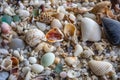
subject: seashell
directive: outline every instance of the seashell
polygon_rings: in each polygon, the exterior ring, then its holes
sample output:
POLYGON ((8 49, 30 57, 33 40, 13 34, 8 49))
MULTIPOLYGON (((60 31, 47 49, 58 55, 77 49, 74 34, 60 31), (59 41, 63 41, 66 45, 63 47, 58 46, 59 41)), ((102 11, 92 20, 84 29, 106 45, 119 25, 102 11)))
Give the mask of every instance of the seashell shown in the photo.
POLYGON ((55 28, 53 27, 62 28, 63 28, 63 26, 59 20, 57 19, 53 19, 53 21, 51 23, 51 27, 55 28))
POLYGON ((11 32, 11 28, 7 23, 3 22, 2 22, 1 26, 1 30, 3 34, 9 34, 11 32))
POLYGON ((61 13, 65 14, 68 13, 64 7, 62 6, 58 6, 57 11, 57 13, 61 13))
POLYGON ((70 66, 74 64, 75 62, 76 64, 77 59, 78 61, 77 57, 66 57, 65 60, 66 63, 70 66))
POLYGON ((37 29, 30 29, 25 35, 25 39, 26 43, 30 45, 32 47, 34 47, 35 46, 43 40, 45 41, 46 40, 45 35, 43 32, 37 29))
POLYGON ((56 50, 56 47, 48 44, 46 43, 43 47, 44 51, 47 52, 51 52, 56 50))
POLYGON ((8 76, 9 78, 9 73, 4 71, 1 71, 0 74, 0 80, 7 80, 8 76))
POLYGON ((18 50, 14 50, 13 55, 18 58, 19 58, 20 61, 23 61, 24 59, 23 55, 19 53, 19 51, 18 50))
POLYGON ((12 69, 12 61, 9 59, 5 58, 2 62, 1 64, 1 68, 6 69, 4 70, 8 71, 12 69))
POLYGON ((75 78, 80 76, 80 72, 77 72, 73 70, 68 70, 67 75, 69 78, 75 78))
POLYGON ((40 5, 45 4, 45 1, 37 0, 31 0, 30 3, 30 5, 32 5, 36 7, 40 7, 40 5))
POLYGON ((47 25, 43 23, 39 22, 36 22, 36 24, 39 30, 40 28, 41 31, 45 31, 47 27, 47 25))
POLYGON ((10 75, 11 74, 18 76, 19 74, 19 68, 18 67, 14 67, 16 68, 12 68, 10 71, 10 75))
POLYGON ((33 64, 32 66, 31 64, 31 70, 36 73, 41 73, 44 69, 45 68, 41 65, 37 64, 33 64))
POLYGON ((14 40, 13 38, 9 44, 8 43, 9 48, 15 50, 19 48, 22 49, 24 49, 25 45, 24 41, 23 40, 18 38, 14 38, 14 40))
POLYGON ((14 10, 9 6, 4 9, 4 13, 10 15, 10 16, 14 16, 15 14, 14 10))
POLYGON ((22 70, 23 73, 26 74, 28 73, 29 70, 30 72, 31 68, 29 67, 23 67, 22 70))
POLYGON ((119 36, 120 28, 120 22, 112 19, 106 18, 102 18, 102 22, 104 29, 104 31, 108 40, 112 45, 117 45, 115 46, 120 45, 120 34, 119 36))
POLYGON ((96 20, 96 18, 95 14, 94 14, 87 12, 84 14, 83 13, 83 17, 87 17, 92 19, 95 20, 96 20))
POLYGON ((31 64, 35 64, 37 61, 38 60, 34 57, 29 57, 29 59, 28 59, 31 64))
POLYGON ((12 69, 14 67, 18 67, 19 65, 19 60, 15 57, 11 57, 12 65, 12 69))
POLYGON ((60 62, 60 58, 59 57, 55 57, 54 63, 57 64, 60 62))
POLYGON ((91 41, 99 41, 101 38, 101 32, 100 27, 96 22, 89 18, 85 17, 86 18, 82 18, 81 21, 81 25, 82 39, 84 41, 88 41, 86 40, 91 41), (92 35, 92 36, 91 37, 91 35, 92 35))
POLYGON ((11 74, 8 79, 9 80, 17 80, 17 76, 12 74, 11 74))
POLYGON ((88 64, 90 68, 96 75, 101 76, 102 76, 108 73, 114 69, 111 68, 113 68, 112 64, 108 62, 103 61, 99 61, 91 60, 91 62, 90 60, 88 64))
POLYGON ((46 54, 42 56, 41 60, 41 64, 45 67, 49 66, 53 64, 55 59, 55 55, 52 53, 46 53, 46 54))
POLYGON ((73 24, 69 23, 65 25, 64 29, 64 33, 66 37, 68 37, 75 42, 77 38, 76 34, 76 30, 77 31, 75 26, 73 24))
POLYGON ((1 48, 0 50, 0 54, 4 55, 8 55, 9 53, 7 49, 1 48))
POLYGON ((32 75, 30 71, 28 71, 28 73, 26 75, 24 80, 31 80, 32 75))
POLYGON ((67 77, 67 73, 63 71, 64 72, 60 72, 60 77, 62 78, 66 78, 67 77))
POLYGON ((62 20, 64 19, 65 14, 60 12, 61 13, 58 13, 54 15, 55 17, 56 18, 61 21, 62 20))
POLYGON ((69 17, 70 21, 74 23, 76 20, 76 18, 74 14, 70 14, 69 12, 69 17))
POLYGON ((51 29, 46 33, 46 38, 48 41, 49 42, 58 42, 62 41, 64 36, 60 29, 56 27, 51 29))
POLYGON ((78 43, 75 47, 74 56, 80 56, 80 55, 83 51, 83 49, 81 45, 79 44, 78 43))
POLYGON ((30 16, 30 15, 29 11, 21 9, 20 9, 16 11, 19 15, 20 17, 25 18, 30 16))

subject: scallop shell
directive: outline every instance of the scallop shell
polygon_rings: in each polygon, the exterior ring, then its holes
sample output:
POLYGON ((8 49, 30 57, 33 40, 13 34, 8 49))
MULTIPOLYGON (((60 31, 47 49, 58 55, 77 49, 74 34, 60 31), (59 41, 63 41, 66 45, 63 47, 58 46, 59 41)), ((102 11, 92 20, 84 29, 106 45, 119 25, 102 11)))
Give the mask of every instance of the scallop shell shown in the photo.
POLYGON ((82 18, 81 21, 81 25, 82 39, 84 41, 88 41, 86 40, 91 41, 99 41, 101 38, 101 32, 100 27, 96 22, 89 18, 85 17, 86 18, 82 18))
POLYGON ((65 60, 66 63, 70 66, 74 64, 75 62, 76 64, 77 59, 78 61, 77 57, 66 57, 65 60))
POLYGON ((31 64, 31 70, 36 73, 41 73, 44 69, 45 68, 41 65, 37 64, 33 64, 32 66, 31 64))
POLYGON ((63 28, 63 26, 59 20, 58 19, 54 19, 51 23, 51 27, 55 28, 53 27, 62 28, 63 28))
POLYGON ((104 31, 109 42, 114 45, 120 45, 120 34, 119 36, 120 28, 120 22, 109 18, 102 18, 102 22, 104 29, 104 31))
POLYGON ((1 64, 1 68, 6 69, 4 70, 8 71, 12 69, 12 61, 9 59, 5 58, 2 62, 1 64))
POLYGON ((65 25, 64 29, 64 33, 67 38, 68 36, 68 39, 70 39, 74 41, 74 43, 77 39, 76 33, 77 29, 76 28, 73 24, 69 23, 65 25))
POLYGON ((108 62, 103 61, 99 61, 91 60, 91 62, 90 60, 88 64, 90 68, 96 75, 101 76, 102 76, 108 73, 114 69, 111 68, 113 68, 112 64, 108 62))
POLYGON ((75 47, 74 57, 75 56, 80 56, 80 55, 83 51, 83 49, 81 45, 79 44, 78 43, 75 47))
POLYGON ((30 45, 32 47, 34 47, 35 46, 43 40, 45 41, 46 40, 45 35, 43 32, 37 29, 30 29, 25 35, 25 39, 26 43, 30 45))
POLYGON ((46 38, 48 41, 49 42, 58 42, 62 41, 64 36, 60 29, 56 27, 51 29, 46 33, 46 38))
POLYGON ((11 57, 12 65, 12 69, 14 67, 18 67, 19 66, 19 62, 18 58, 14 57, 11 57))
POLYGON ((41 60, 41 64, 45 67, 49 66, 53 64, 55 59, 55 55, 54 54, 49 52, 50 53, 46 53, 46 54, 42 56, 41 60))

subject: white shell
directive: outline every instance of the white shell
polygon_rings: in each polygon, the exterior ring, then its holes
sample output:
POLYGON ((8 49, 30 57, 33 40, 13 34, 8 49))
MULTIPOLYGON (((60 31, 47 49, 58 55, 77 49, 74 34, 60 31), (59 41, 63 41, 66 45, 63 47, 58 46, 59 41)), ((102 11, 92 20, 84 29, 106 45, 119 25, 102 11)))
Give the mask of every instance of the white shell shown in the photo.
POLYGON ((34 57, 29 57, 29 59, 28 59, 31 64, 35 64, 37 61, 38 60, 34 57))
POLYGON ((66 57, 65 60, 66 63, 70 66, 76 63, 77 59, 77 57, 66 57))
POLYGON ((96 20, 96 18, 95 14, 94 14, 87 12, 86 13, 82 15, 85 17, 86 17, 90 18, 94 20, 96 20))
POLYGON ((81 45, 79 44, 78 43, 75 47, 74 57, 75 56, 80 56, 80 55, 83 51, 83 49, 81 45))
POLYGON ((74 70, 70 70, 67 72, 67 76, 70 78, 75 78, 80 76, 80 72, 75 72, 74 70))
POLYGON ((45 35, 43 32, 37 29, 30 29, 26 34, 26 36, 25 41, 32 47, 36 45, 42 41, 40 40, 46 40, 45 35))
POLYGON ((82 36, 82 40, 84 41, 88 41, 86 40, 91 41, 99 41, 101 38, 101 32, 100 27, 96 22, 89 18, 85 17, 86 18, 82 18, 81 21, 81 26, 82 36))
POLYGON ((29 11, 21 9, 20 9, 16 11, 19 15, 20 16, 23 18, 29 17, 30 15, 29 11))
POLYGON ((56 16, 57 19, 62 20, 64 19, 65 14, 63 13, 58 13, 56 16))
POLYGON ((28 73, 29 70, 30 72, 31 68, 29 67, 23 67, 22 70, 23 73, 26 74, 28 73))
POLYGON ((24 80, 31 80, 32 75, 30 71, 28 71, 28 73, 26 75, 24 80))
POLYGON ((32 66, 31 64, 31 70, 36 73, 41 73, 44 69, 45 68, 41 65, 37 64, 33 64, 32 66))
POLYGON ((76 18, 74 14, 69 14, 69 19, 73 22, 77 21, 76 20, 76 18))
POLYGON ((40 7, 41 4, 45 4, 45 1, 41 0, 31 0, 30 3, 30 5, 32 5, 36 7, 40 7))
POLYGON ((4 13, 5 13, 11 16, 14 16, 15 14, 14 10, 9 6, 4 9, 4 13))
POLYGON ((7 49, 1 48, 0 50, 0 54, 4 55, 8 55, 9 53, 7 49))
POLYGON ((90 68, 96 75, 101 76, 102 76, 108 73, 114 69, 111 68, 113 68, 112 64, 108 62, 103 61, 99 61, 91 60, 91 62, 90 60, 88 64, 90 68))
POLYGON ((47 27, 47 25, 43 23, 39 22, 36 22, 36 24, 39 30, 40 28, 41 31, 45 31, 47 27))
POLYGON ((94 53, 91 49, 87 47, 82 53, 82 57, 87 58, 88 58, 93 55, 94 55, 94 53))
POLYGON ((59 20, 58 19, 54 19, 51 23, 51 27, 63 28, 63 26, 59 20))
POLYGON ((9 80, 17 80, 17 79, 16 75, 11 74, 8 79, 9 80))

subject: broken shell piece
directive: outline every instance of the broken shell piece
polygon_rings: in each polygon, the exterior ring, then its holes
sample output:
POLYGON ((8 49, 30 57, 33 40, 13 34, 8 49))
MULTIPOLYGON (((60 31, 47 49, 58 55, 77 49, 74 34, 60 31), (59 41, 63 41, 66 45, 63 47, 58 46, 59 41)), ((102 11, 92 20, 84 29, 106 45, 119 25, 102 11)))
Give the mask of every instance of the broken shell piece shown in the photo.
POLYGON ((12 69, 12 61, 11 60, 6 58, 6 59, 3 60, 1 64, 1 68, 6 69, 4 70, 8 71, 12 69))
POLYGON ((63 26, 59 20, 58 19, 54 19, 51 23, 51 27, 55 28, 53 27, 62 28, 63 28, 63 26))
POLYGON ((111 68, 113 68, 112 64, 111 64, 108 62, 103 61, 99 61, 91 60, 91 62, 90 60, 88 64, 90 68, 96 75, 101 76, 102 76, 114 70, 111 68))
POLYGON ((44 51, 47 52, 51 52, 56 50, 56 47, 51 45, 47 43, 43 46, 44 51))
POLYGON ((79 44, 78 43, 75 47, 74 57, 75 56, 80 56, 80 55, 83 51, 83 49, 81 45, 79 44))
POLYGON ((14 16, 15 14, 14 10, 9 6, 4 9, 4 13, 5 13, 11 16, 14 16))
POLYGON ((70 78, 76 78, 80 76, 80 72, 77 72, 73 70, 69 70, 67 73, 67 76, 70 78))
POLYGON ((46 38, 48 41, 49 42, 57 42, 62 41, 64 36, 60 29, 56 27, 50 30, 46 33, 46 38))
POLYGON ((83 17, 87 17, 92 19, 95 20, 96 20, 96 18, 95 14, 94 14, 87 12, 84 14, 83 13, 83 17))
POLYGON ((28 44, 32 47, 36 46, 37 44, 41 42, 41 40, 45 40, 44 41, 46 40, 45 35, 43 32, 37 29, 31 29, 26 33, 25 37, 26 36, 25 40, 27 44, 28 44))
POLYGON ((70 21, 74 23, 76 20, 76 18, 74 14, 69 14, 69 17, 70 21))
POLYGON ((82 39, 84 41, 88 41, 86 40, 91 41, 99 41, 101 38, 101 32, 100 27, 96 22, 89 18, 85 17, 81 19, 81 25, 82 39))
POLYGON ((33 64, 32 66, 31 64, 31 70, 36 73, 41 73, 44 69, 45 68, 41 65, 37 64, 33 64))
POLYGON ((12 67, 18 67, 19 65, 19 60, 15 57, 11 57, 12 65, 12 67))
POLYGON ((12 68, 10 71, 10 75, 11 74, 18 76, 19 74, 19 68, 18 67, 14 67, 16 68, 12 68))
POLYGON ((66 63, 70 66, 74 64, 75 62, 76 64, 77 59, 78 61, 77 57, 66 57, 65 59, 66 63))
POLYGON ((75 42, 77 38, 76 33, 76 28, 73 24, 69 23, 65 25, 64 29, 64 33, 67 38, 68 36, 68 39, 70 39, 74 41, 75 42))

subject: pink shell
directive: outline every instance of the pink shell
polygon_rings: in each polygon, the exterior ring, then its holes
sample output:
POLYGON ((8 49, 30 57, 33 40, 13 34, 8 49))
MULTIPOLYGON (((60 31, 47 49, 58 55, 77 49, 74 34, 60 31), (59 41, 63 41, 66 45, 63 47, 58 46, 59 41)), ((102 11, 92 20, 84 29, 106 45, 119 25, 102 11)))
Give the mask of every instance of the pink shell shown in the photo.
POLYGON ((7 23, 3 22, 1 25, 1 30, 3 34, 9 34, 11 32, 11 28, 7 23))

